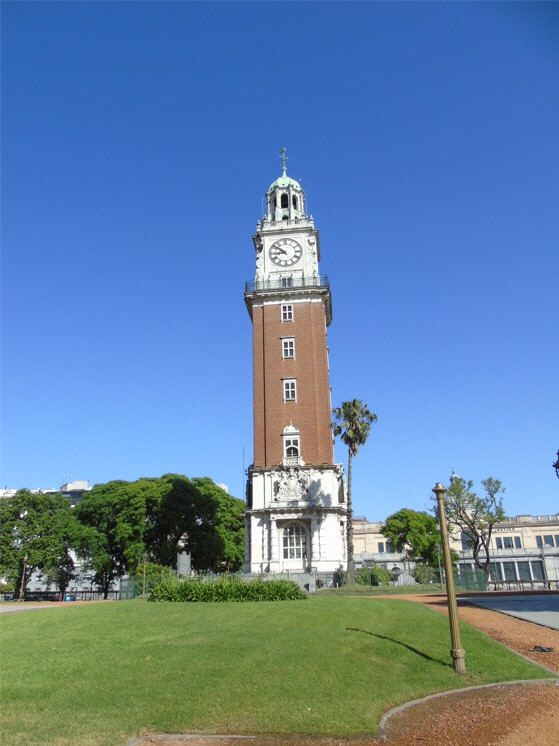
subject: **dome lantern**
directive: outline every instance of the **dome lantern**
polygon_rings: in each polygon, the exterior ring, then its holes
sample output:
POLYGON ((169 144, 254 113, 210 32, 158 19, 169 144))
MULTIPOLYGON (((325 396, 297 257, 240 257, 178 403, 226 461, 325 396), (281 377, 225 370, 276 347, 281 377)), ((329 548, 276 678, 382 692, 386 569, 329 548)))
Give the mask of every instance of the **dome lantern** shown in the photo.
POLYGON ((267 220, 274 222, 287 221, 305 219, 305 196, 304 191, 299 183, 287 175, 286 157, 286 149, 282 147, 280 155, 282 162, 282 175, 272 183, 266 193, 267 203, 267 220))

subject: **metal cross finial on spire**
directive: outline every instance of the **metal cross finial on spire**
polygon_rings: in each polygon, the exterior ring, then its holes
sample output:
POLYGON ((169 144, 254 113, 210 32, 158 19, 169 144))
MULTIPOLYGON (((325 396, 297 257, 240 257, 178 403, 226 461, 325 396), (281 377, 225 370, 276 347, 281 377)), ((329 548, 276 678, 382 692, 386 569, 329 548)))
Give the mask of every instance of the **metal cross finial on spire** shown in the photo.
POLYGON ((286 175, 287 166, 286 165, 287 157, 286 153, 286 149, 284 146, 280 151, 280 156, 282 160, 282 167, 283 175, 286 175))

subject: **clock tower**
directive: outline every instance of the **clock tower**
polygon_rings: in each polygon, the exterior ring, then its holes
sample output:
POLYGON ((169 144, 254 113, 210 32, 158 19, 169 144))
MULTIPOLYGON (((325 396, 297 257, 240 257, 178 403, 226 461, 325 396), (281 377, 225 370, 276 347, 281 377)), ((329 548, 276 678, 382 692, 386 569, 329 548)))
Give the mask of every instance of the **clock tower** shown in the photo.
POLYGON ((333 572, 346 563, 346 505, 342 465, 334 463, 327 339, 327 329, 332 319, 331 296, 328 279, 319 273, 320 243, 312 216, 307 216, 304 190, 298 182, 287 175, 286 154, 282 149, 282 175, 272 183, 266 194, 267 212, 253 237, 256 254, 255 281, 246 285, 245 300, 253 325, 254 462, 248 473, 245 543, 245 570, 255 573, 297 571, 333 572))

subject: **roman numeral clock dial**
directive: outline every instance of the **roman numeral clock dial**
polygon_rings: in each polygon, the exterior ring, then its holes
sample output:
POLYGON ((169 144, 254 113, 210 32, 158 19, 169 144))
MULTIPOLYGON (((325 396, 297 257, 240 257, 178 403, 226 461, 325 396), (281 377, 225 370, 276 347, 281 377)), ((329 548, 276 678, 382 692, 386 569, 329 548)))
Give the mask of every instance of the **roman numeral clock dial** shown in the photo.
POLYGON ((302 258, 302 249, 299 243, 292 239, 287 238, 283 238, 273 243, 269 250, 269 255, 272 262, 278 266, 283 267, 288 267, 297 263, 302 258))

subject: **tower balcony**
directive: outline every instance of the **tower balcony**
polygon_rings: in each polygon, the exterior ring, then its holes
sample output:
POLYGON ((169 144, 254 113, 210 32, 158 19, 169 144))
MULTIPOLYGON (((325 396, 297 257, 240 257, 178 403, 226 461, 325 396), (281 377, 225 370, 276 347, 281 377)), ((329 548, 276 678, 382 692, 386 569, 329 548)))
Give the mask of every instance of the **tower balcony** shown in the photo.
POLYGON ((282 220, 274 220, 268 215, 257 223, 257 231, 272 229, 279 230, 291 230, 295 227, 307 227, 314 228, 314 220, 312 216, 306 216, 296 217, 291 219, 285 218, 282 220))
POLYGON ((310 275, 312 276, 268 277, 264 279, 259 279, 245 284, 245 301, 251 320, 253 305, 264 297, 269 301, 281 302, 288 297, 306 296, 322 297, 327 327, 332 321, 332 307, 330 287, 327 276, 310 275))
POLYGON ((317 287, 329 289, 329 281, 327 276, 312 275, 310 276, 276 277, 269 277, 265 279, 247 282, 245 286, 245 293, 250 293, 266 291, 270 291, 274 292, 295 289, 313 288, 317 287))

